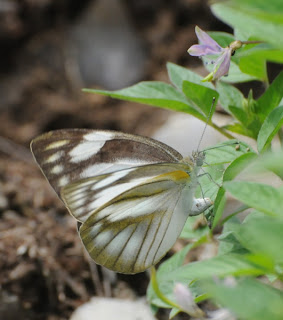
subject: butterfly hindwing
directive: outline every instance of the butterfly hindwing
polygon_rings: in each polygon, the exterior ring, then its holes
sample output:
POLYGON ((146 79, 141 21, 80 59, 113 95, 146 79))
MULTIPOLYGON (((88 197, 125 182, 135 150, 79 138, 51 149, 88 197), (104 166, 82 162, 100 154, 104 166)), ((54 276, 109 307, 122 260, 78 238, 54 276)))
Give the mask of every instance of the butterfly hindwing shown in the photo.
MULTIPOLYGON (((188 216, 193 200, 193 190, 184 187, 190 182, 190 176, 184 169, 190 169, 185 164, 157 164, 148 166, 149 171, 155 172, 151 175, 146 175, 140 183, 117 196, 90 214, 80 228, 80 235, 87 250, 96 263, 101 264, 114 271, 125 273, 135 273, 143 271, 160 260, 173 245, 180 233, 188 216)), ((67 207, 72 211, 72 200, 74 195, 80 188, 81 181, 63 188, 62 197, 67 207)), ((95 186, 96 182, 90 183, 93 178, 85 179, 82 183, 87 182, 90 190, 95 186)), ((142 167, 133 170, 141 171, 142 167)))
POLYGON ((173 164, 163 163, 165 164, 153 164, 121 170, 111 173, 94 177, 79 180, 62 188, 61 197, 65 203, 70 212, 78 221, 83 222, 97 209, 101 206, 115 198, 120 194, 137 186, 144 184, 151 179, 162 174, 167 174, 173 171, 179 170, 185 166, 188 170, 188 165, 171 163, 173 164))
POLYGON ((152 139, 139 136, 112 131, 77 129, 64 129, 46 133, 33 140, 31 144, 31 148, 36 161, 49 182, 58 195, 62 187, 70 183, 78 180, 124 169, 152 163, 169 162, 178 162, 183 158, 177 151, 162 143, 152 139))

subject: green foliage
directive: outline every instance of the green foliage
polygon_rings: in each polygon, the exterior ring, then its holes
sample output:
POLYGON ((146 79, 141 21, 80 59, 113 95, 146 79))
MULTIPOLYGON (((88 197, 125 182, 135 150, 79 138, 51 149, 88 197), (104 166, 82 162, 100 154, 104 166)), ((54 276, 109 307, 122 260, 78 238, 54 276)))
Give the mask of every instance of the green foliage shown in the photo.
POLYGON ((218 283, 212 282, 206 283, 206 289, 215 300, 229 308, 229 309, 241 319, 258 320, 278 320, 282 319, 283 309, 283 296, 281 291, 252 278, 242 278, 236 284, 228 285, 223 282, 218 283))
POLYGON ((212 10, 215 15, 235 29, 239 30, 245 39, 256 38, 265 42, 273 45, 275 49, 282 50, 283 48, 283 40, 282 36, 283 30, 283 9, 281 0, 266 1, 262 0, 236 0, 230 1, 220 2, 212 5, 212 10))
MULTIPOLYGON (((213 32, 209 33, 223 48, 236 39, 244 41, 251 40, 262 40, 260 44, 243 45, 232 58, 229 77, 224 77, 215 84, 203 82, 199 75, 183 67, 171 63, 167 64, 168 77, 171 84, 160 82, 142 82, 127 88, 115 91, 84 89, 85 92, 102 94, 119 99, 134 101, 190 114, 203 121, 227 137, 229 141, 205 150, 206 160, 204 167, 205 173, 200 179, 201 188, 197 191, 199 197, 203 194, 214 200, 214 208, 204 213, 210 225, 197 228, 199 217, 189 218, 181 235, 182 239, 195 240, 159 266, 156 276, 154 286, 150 285, 148 289, 148 300, 156 307, 174 308, 172 314, 179 312, 173 292, 176 282, 180 282, 189 287, 197 302, 210 298, 220 307, 227 308, 240 319, 255 320, 283 319, 283 291, 272 287, 272 281, 278 280, 282 289, 283 273, 283 188, 249 181, 243 173, 247 171, 256 175, 267 172, 275 174, 280 182, 283 178, 283 151, 271 151, 276 138, 282 149, 283 137, 282 129, 283 121, 283 72, 279 73, 270 85, 265 65, 269 62, 283 63, 283 0, 231 0, 212 4, 212 10, 215 15, 234 29, 234 35, 221 32, 213 32), (218 255, 208 260, 184 264, 185 258, 189 251, 204 243, 215 241, 212 230, 223 225, 222 233, 218 238, 218 255), (252 90, 246 98, 232 83, 244 82, 247 87, 249 80, 261 81, 266 90, 258 99, 254 99, 252 90), (213 120, 211 106, 213 97, 231 117, 231 123, 220 128, 213 120), (227 193, 240 202, 239 207, 227 217, 223 217, 227 193), (251 138, 257 146, 257 150, 253 150, 247 143, 232 138, 234 133, 251 138), (237 214, 249 208, 244 221, 238 219, 237 214), (225 280, 226 276, 234 278, 225 280)), ((211 71, 211 65, 207 63, 206 67, 211 71)))
POLYGON ((277 188, 267 185, 253 182, 241 181, 235 181, 231 182, 224 182, 224 188, 228 191, 237 199, 244 203, 250 207, 254 208, 268 215, 275 216, 279 216, 283 217, 283 191, 277 188))

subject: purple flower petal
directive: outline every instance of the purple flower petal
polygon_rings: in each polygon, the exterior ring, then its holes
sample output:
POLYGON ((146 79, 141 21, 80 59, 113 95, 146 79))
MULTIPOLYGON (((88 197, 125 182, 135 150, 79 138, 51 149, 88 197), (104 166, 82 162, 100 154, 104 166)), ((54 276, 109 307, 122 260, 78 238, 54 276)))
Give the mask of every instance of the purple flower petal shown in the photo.
POLYGON ((186 286, 181 283, 177 283, 174 288, 174 292, 177 302, 183 311, 187 312, 190 315, 194 317, 203 317, 204 315, 203 311, 202 311, 194 301, 194 300, 193 296, 191 292, 186 286))
POLYGON ((213 72, 214 73, 213 80, 218 79, 223 76, 228 75, 230 65, 231 53, 232 50, 228 47, 229 48, 225 48, 222 55, 218 57, 218 58, 215 62, 215 68, 213 72))
POLYGON ((198 38, 200 44, 203 44, 207 46, 215 53, 219 53, 221 52, 223 48, 214 40, 205 32, 202 30, 197 26, 196 25, 195 30, 196 34, 198 38))
MULTIPOLYGON (((188 49, 188 53, 193 56, 197 56, 212 55, 219 54, 219 51, 214 51, 210 46, 204 45, 193 45, 188 49)), ((223 50, 222 47, 221 50, 223 50)))

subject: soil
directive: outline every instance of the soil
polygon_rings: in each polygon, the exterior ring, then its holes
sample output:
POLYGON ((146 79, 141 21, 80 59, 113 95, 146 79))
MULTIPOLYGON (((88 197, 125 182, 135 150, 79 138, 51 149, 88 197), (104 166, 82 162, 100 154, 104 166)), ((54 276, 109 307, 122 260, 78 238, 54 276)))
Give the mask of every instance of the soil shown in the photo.
MULTIPOLYGON (((166 120, 169 112, 160 109, 83 93, 74 74, 68 71, 64 54, 64 31, 74 24, 82 11, 92 1, 44 0, 12 0, 0 2, 0 44, 2 48, 0 63, 0 92, 1 96, 0 113, 0 304, 0 319, 46 319, 51 320, 68 319, 73 310, 95 295, 121 297, 145 296, 149 277, 147 273, 132 276, 120 275, 106 272, 89 260, 83 249, 76 230, 76 224, 46 181, 34 161, 29 150, 29 142, 36 136, 49 130, 70 127, 120 130, 119 131, 149 135, 166 120)), ((191 44, 195 43, 194 25, 200 25, 203 29, 229 31, 231 30, 212 16, 206 1, 193 0, 145 0, 133 1, 127 0, 123 2, 137 34, 145 44, 147 57, 145 75, 141 80, 155 80, 168 81, 165 62, 170 61, 186 67, 200 67, 200 62, 190 58, 186 51, 191 44)), ((161 312, 157 316, 162 319, 167 317, 167 313, 161 312)))

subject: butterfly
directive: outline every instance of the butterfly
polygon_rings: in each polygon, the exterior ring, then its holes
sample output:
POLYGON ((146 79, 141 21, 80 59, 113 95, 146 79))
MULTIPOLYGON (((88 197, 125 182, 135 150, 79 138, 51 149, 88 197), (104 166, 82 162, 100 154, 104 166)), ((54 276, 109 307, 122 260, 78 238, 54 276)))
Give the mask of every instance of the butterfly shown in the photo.
POLYGON ((31 143, 31 149, 35 159, 43 173, 72 216, 78 221, 80 226, 78 230, 82 241, 91 258, 98 264, 117 272, 131 274, 142 272, 158 262, 172 247, 182 231, 188 217, 200 214, 212 205, 212 201, 208 198, 195 199, 194 194, 198 185, 198 176, 205 157, 203 152, 195 152, 192 158, 183 158, 181 154, 165 144, 153 139, 131 134, 112 131, 79 129, 64 129, 48 132, 34 139, 31 143))

